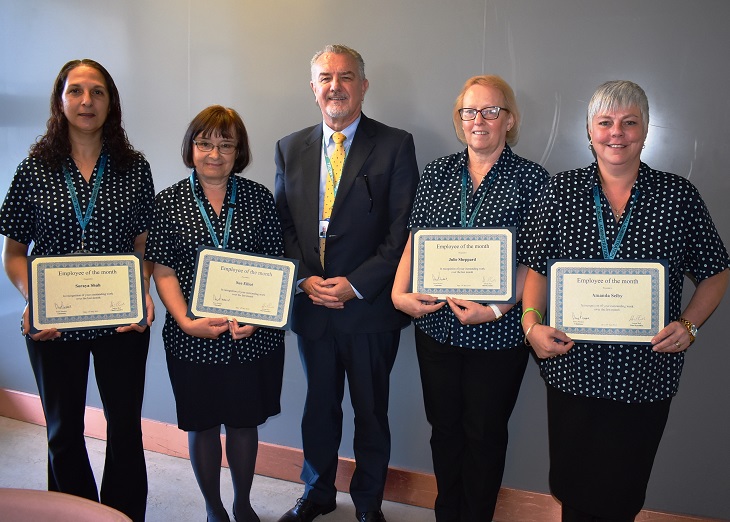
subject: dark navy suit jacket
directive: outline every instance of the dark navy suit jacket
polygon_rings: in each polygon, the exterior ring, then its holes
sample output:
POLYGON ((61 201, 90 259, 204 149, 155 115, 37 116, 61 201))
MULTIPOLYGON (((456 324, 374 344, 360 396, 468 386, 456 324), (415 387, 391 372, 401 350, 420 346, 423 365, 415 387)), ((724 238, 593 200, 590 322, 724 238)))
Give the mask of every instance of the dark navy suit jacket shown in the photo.
POLYGON ((412 135, 402 130, 390 127, 362 115, 344 166, 327 233, 325 268, 320 265, 318 232, 319 220, 319 187, 323 132, 322 124, 298 131, 277 142, 275 154, 276 166, 275 197, 282 224, 286 257, 299 260, 299 280, 316 274, 324 278, 344 276, 364 298, 349 300, 341 310, 315 305, 303 291, 296 295, 293 303, 292 328, 294 332, 309 339, 318 339, 330 328, 341 332, 370 333, 399 329, 408 324, 409 318, 394 308, 390 296, 395 272, 408 236, 407 226, 418 181, 418 169, 412 135))

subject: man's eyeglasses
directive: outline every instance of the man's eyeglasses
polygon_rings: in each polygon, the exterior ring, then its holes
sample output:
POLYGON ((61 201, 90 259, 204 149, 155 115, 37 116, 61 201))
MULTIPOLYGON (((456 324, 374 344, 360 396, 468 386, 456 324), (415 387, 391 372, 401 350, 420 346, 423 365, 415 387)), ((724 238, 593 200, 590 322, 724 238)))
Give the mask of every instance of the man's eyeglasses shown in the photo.
POLYGON ((228 155, 235 153, 237 149, 237 145, 232 143, 224 143, 217 145, 213 144, 212 142, 203 140, 199 141, 193 140, 194 145, 195 144, 199 151, 204 152, 210 152, 217 147, 220 154, 228 155))
POLYGON ((460 117, 463 121, 468 121, 475 120, 479 112, 485 120, 494 120, 498 118, 501 110, 509 112, 509 110, 505 108, 496 106, 490 106, 482 109, 468 108, 463 108, 458 110, 460 117))

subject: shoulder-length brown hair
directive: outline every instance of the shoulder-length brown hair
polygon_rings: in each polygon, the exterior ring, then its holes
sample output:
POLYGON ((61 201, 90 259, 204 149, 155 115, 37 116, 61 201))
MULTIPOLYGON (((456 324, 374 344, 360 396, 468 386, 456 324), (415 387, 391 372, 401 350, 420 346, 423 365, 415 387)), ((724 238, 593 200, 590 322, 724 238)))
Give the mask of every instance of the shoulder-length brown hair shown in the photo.
POLYGON ((40 158, 46 162, 53 168, 59 168, 63 162, 71 154, 71 146, 68 129, 68 121, 63 111, 62 95, 70 71, 80 66, 85 66, 93 68, 100 72, 104 79, 109 96, 109 110, 102 129, 102 138, 105 142, 110 155, 121 170, 129 165, 139 153, 131 145, 122 124, 121 102, 118 90, 113 79, 108 71, 99 63, 90 59, 80 59, 67 62, 61 69, 56 78, 50 100, 50 116, 47 122, 46 133, 37 140, 31 147, 29 152, 30 156, 40 158))
POLYGON ((251 152, 247 132, 240 115, 233 109, 224 107, 220 105, 212 105, 203 110, 192 120, 187 129, 183 139, 181 151, 183 160, 186 166, 190 168, 194 168, 193 157, 193 141, 199 134, 203 137, 208 138, 215 135, 227 139, 237 139, 236 159, 232 169, 232 173, 241 173, 251 161, 251 152))

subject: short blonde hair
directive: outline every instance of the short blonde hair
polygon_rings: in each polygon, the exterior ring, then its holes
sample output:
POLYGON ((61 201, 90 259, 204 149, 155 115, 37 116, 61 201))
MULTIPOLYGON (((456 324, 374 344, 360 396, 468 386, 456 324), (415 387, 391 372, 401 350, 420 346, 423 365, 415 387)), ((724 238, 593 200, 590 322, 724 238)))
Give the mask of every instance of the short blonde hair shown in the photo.
POLYGON ((503 94, 505 101, 505 108, 512 114, 514 123, 511 129, 507 132, 506 139, 506 143, 513 147, 518 142, 521 117, 514 92, 507 82, 499 76, 495 75, 479 75, 468 79, 456 99, 453 112, 453 123, 458 138, 462 143, 466 144, 466 138, 462 126, 462 121, 459 113, 459 109, 463 108, 463 101, 466 91, 474 85, 478 85, 495 88, 503 94))

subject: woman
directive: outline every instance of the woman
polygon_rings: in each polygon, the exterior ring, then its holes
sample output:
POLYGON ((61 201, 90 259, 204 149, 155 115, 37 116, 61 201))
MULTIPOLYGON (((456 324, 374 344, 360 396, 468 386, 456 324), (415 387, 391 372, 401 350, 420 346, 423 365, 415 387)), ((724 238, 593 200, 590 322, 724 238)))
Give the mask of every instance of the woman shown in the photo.
POLYGON ((588 104, 587 130, 597 162, 585 168, 559 174, 551 180, 531 211, 525 227, 529 272, 525 283, 523 329, 540 362, 540 369, 547 386, 551 466, 550 481, 553 494, 563 503, 563 521, 632 521, 642 507, 653 462, 665 425, 672 397, 676 394, 685 351, 720 301, 728 284, 728 255, 699 193, 690 182, 679 176, 651 169, 639 159, 648 131, 649 111, 647 96, 639 86, 629 81, 611 81, 599 86, 588 104), (631 259, 666 260, 669 266, 669 322, 651 341, 651 345, 576 342, 563 332, 541 323, 546 306, 547 259, 631 259), (683 278, 686 272, 698 283, 688 306, 680 314, 683 278))
MULTIPOLYGON (((416 319, 415 336, 427 418, 432 427, 431 447, 438 492, 435 508, 437 522, 492 520, 503 474, 508 435, 507 424, 516 400, 528 358, 528 351, 524 345, 519 322, 522 307, 518 304, 485 304, 454 298, 438 303, 433 296, 409 292, 411 264, 411 243, 409 239, 399 265, 392 294, 395 307, 416 319)), ((476 76, 466 82, 454 105, 453 122, 458 137, 467 147, 465 151, 438 159, 427 165, 420 180, 409 224, 410 228, 423 227, 521 227, 529 206, 549 175, 543 168, 513 153, 510 146, 517 142, 520 117, 513 91, 499 76, 476 76)), ((520 301, 526 268, 521 265, 517 268, 516 298, 520 301)), ((518 245, 518 262, 525 256, 518 245)))
MULTIPOLYGON (((69 61, 59 72, 52 91, 47 131, 30 149, 29 156, 18 167, 0 212, 0 233, 6 236, 3 248, 3 263, 9 278, 28 302, 28 246, 33 243, 32 255, 63 255, 81 251, 112 254, 136 251, 143 255, 154 195, 150 166, 141 154, 133 149, 122 126, 120 98, 115 83, 105 68, 91 59, 69 61)), ((140 421, 150 329, 143 325, 60 331, 54 328, 30 334, 29 308, 24 308, 22 327, 45 414, 48 436, 48 489, 99 501, 99 495, 86 451, 84 437, 84 414, 90 355, 93 355, 96 379, 107 423, 107 452, 100 493, 101 502, 118 509, 136 521, 145 520, 147 482, 140 421)), ((151 264, 145 264, 145 291, 149 323, 153 320, 153 305, 148 293, 151 264)))
POLYGON ((261 184, 235 175, 248 165, 251 157, 247 133, 241 118, 234 110, 211 105, 194 118, 186 131, 182 146, 183 161, 192 171, 189 176, 160 193, 156 198, 153 224, 147 244, 147 259, 154 262, 154 278, 159 295, 167 309, 163 338, 166 350, 168 369, 175 397, 179 428, 187 432, 192 466, 206 504, 209 522, 230 520, 220 497, 221 425, 226 427, 226 452, 234 486, 233 514, 239 522, 259 521, 249 500, 258 446, 258 428, 269 416, 279 414, 284 352, 284 331, 239 324, 224 317, 195 319, 187 316, 188 300, 192 290, 197 248, 202 245, 276 256, 283 256, 281 228, 271 193, 261 184))

